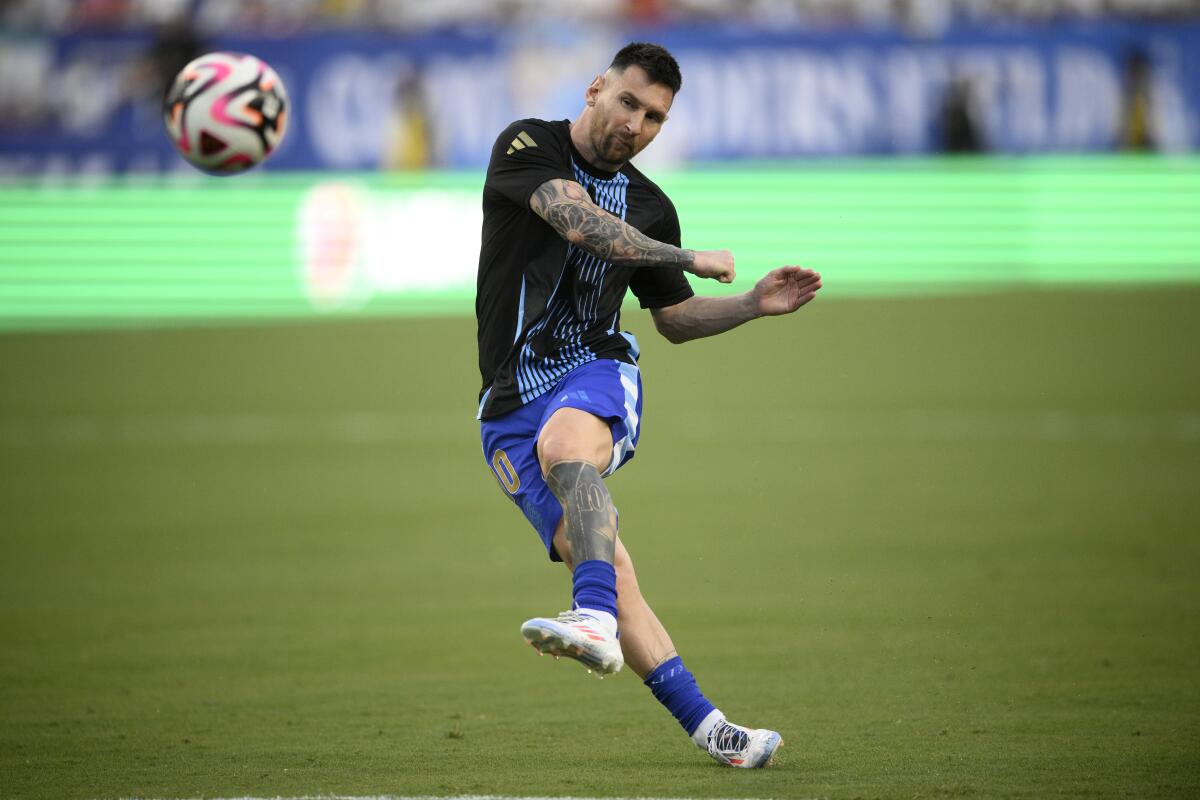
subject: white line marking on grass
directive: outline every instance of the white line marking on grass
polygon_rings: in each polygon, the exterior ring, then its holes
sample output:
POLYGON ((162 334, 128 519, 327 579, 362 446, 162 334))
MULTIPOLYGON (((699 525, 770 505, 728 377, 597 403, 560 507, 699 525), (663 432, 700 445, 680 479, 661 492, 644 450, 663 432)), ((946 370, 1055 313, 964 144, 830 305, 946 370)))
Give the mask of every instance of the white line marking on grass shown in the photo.
MULTIPOLYGON (((441 444, 463 436, 464 441, 475 438, 473 413, 416 413, 369 410, 332 412, 202 412, 27 415, 0 420, 0 447, 78 448, 123 446, 176 447, 327 445, 354 447, 359 446, 441 444)), ((1193 444, 1200 442, 1200 410, 1150 412, 1043 410, 977 410, 949 408, 945 409, 814 410, 772 417, 770 425, 744 420, 731 421, 712 414, 693 413, 681 418, 693 435, 707 442, 724 434, 745 441, 882 441, 1095 443, 1112 444, 1170 442, 1193 444)))
MULTIPOLYGON (((312 796, 259 798, 253 797, 213 798, 209 800, 693 800, 689 798, 668 798, 646 797, 633 798, 625 797, 610 797, 600 798, 565 796, 552 797, 548 796, 467 795, 445 796, 396 796, 392 795, 366 796, 310 795, 312 796)), ((752 798, 705 798, 705 800, 755 800, 752 798)), ((148 800, 140 799, 126 798, 122 800, 148 800)))

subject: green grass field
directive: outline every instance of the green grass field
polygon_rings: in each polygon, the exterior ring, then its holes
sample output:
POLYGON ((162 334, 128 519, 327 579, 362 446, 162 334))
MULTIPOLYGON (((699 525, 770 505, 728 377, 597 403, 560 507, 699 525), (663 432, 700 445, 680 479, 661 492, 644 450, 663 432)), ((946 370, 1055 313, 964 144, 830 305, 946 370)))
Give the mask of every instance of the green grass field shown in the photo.
POLYGON ((719 768, 698 752, 632 674, 598 682, 577 665, 536 658, 517 633, 522 619, 566 607, 569 583, 484 468, 473 418, 476 387, 473 320, 424 319, 0 336, 0 797, 33 798, 472 794, 798 798, 1193 797, 1200 795, 1200 289, 1029 292, 953 297, 839 301, 835 284, 796 318, 762 321, 716 339, 674 347, 652 334, 644 311, 626 314, 642 341, 647 403, 639 457, 609 482, 646 592, 707 693, 735 720, 782 730, 787 743, 773 769, 750 773, 719 768))

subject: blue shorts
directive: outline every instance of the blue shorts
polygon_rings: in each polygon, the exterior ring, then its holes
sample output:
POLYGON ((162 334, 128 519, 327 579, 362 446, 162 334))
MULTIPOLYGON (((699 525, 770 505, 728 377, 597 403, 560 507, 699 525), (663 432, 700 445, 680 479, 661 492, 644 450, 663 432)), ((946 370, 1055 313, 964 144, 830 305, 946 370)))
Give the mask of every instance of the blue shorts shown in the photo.
POLYGON ((503 490, 522 511, 538 533, 552 561, 562 561, 551 542, 564 510, 543 479, 536 449, 541 430, 554 412, 565 407, 580 409, 607 421, 610 425, 614 456, 602 475, 609 476, 633 456, 639 438, 642 407, 642 385, 638 366, 611 359, 602 359, 585 364, 571 371, 551 390, 518 409, 498 418, 482 421, 481 428, 483 454, 503 490))

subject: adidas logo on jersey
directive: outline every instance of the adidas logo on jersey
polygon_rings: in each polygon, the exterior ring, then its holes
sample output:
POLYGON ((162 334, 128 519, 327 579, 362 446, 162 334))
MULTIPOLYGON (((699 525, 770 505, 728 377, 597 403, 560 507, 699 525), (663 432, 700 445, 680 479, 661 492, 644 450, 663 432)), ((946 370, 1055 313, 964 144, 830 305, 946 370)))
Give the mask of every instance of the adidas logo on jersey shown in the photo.
POLYGON ((524 149, 527 147, 537 147, 537 144, 527 132, 521 131, 512 142, 510 148, 506 151, 506 155, 510 155, 516 151, 524 149))

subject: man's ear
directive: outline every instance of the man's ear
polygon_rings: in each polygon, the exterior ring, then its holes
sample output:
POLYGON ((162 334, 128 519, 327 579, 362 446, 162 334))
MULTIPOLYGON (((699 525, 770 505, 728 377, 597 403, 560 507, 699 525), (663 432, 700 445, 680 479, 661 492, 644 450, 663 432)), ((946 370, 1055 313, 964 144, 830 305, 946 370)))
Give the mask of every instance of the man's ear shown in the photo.
POLYGON ((594 106, 599 93, 603 88, 605 83, 605 79, 604 75, 597 75, 585 91, 585 103, 589 106, 594 106))

